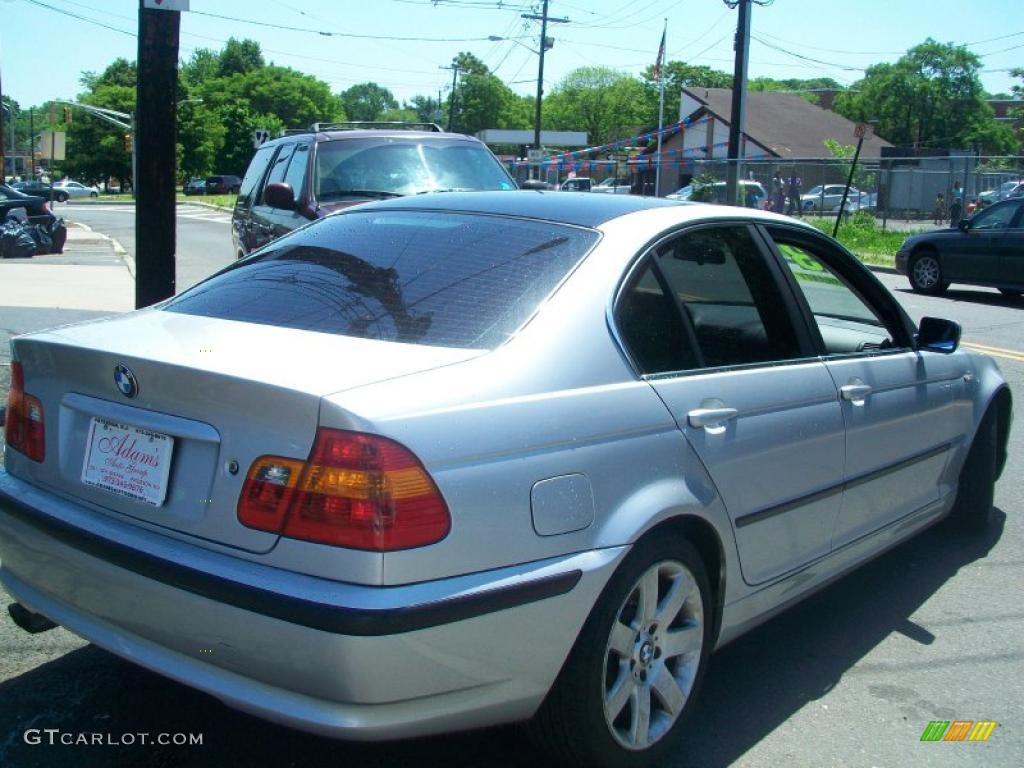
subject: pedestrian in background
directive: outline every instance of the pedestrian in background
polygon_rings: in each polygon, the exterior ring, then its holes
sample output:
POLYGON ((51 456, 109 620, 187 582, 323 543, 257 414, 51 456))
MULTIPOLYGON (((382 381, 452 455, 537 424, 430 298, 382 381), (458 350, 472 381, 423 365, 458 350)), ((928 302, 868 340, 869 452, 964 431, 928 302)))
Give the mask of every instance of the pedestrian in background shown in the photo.
POLYGON ((802 213, 801 188, 802 180, 793 173, 788 179, 787 192, 787 215, 795 215, 800 216, 802 213))
POLYGON ((771 180, 771 210, 778 213, 783 213, 785 206, 785 185, 780 171, 776 170, 771 180))
POLYGON ((933 223, 937 225, 945 224, 946 210, 945 199, 943 193, 939 192, 937 195, 934 205, 933 212, 933 223))
POLYGON ((963 215, 963 193, 960 182, 955 180, 953 189, 950 196, 949 219, 950 227, 957 227, 963 215))

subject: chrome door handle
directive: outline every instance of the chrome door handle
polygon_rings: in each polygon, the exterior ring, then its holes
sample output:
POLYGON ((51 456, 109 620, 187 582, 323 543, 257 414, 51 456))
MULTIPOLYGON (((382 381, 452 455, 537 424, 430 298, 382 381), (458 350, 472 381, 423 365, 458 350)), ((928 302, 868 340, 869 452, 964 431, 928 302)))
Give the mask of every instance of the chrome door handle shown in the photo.
POLYGON ((872 391, 872 387, 862 383, 852 383, 842 386, 840 389, 841 395, 844 400, 853 401, 863 401, 872 391))
POLYGON ((723 422, 736 418, 738 414, 738 410, 734 408, 723 407, 719 408, 700 408, 689 411, 687 415, 687 420, 689 425, 694 428, 711 427, 717 426, 723 422))

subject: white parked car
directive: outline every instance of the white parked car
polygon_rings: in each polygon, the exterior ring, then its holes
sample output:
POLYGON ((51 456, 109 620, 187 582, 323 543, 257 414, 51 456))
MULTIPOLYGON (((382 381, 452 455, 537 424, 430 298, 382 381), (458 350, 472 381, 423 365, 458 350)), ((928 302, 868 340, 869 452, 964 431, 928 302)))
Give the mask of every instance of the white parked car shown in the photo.
MULTIPOLYGON (((802 207, 806 211, 816 210, 827 211, 835 211, 839 209, 842 199, 845 185, 841 184, 817 185, 801 196, 802 207)), ((847 207, 852 209, 851 204, 859 204, 861 200, 867 198, 867 194, 851 186, 847 196, 847 207)))
POLYGON ((87 197, 96 198, 100 193, 98 188, 94 186, 88 186, 76 181, 65 180, 54 183, 54 192, 56 197, 58 189, 67 195, 62 199, 87 197))
POLYGON ((593 186, 590 191, 600 193, 623 194, 630 194, 632 188, 629 179, 610 177, 603 180, 598 184, 593 186))

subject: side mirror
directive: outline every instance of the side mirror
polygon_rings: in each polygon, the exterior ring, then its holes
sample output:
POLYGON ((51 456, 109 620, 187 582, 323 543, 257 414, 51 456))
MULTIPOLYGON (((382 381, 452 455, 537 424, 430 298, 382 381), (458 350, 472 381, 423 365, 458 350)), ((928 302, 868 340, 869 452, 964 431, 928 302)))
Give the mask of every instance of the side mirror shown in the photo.
POLYGON ((264 202, 272 207, 282 209, 291 210, 295 208, 295 198, 294 193, 290 185, 286 183, 276 182, 267 185, 264 190, 263 197, 264 202))
POLYGON ((947 354, 954 352, 959 344, 961 333, 961 326, 956 322, 944 319, 929 317, 922 317, 917 333, 917 346, 919 350, 924 350, 947 354))
POLYGON ((963 232, 968 232, 970 228, 970 219, 961 219, 958 223, 958 229, 963 232))

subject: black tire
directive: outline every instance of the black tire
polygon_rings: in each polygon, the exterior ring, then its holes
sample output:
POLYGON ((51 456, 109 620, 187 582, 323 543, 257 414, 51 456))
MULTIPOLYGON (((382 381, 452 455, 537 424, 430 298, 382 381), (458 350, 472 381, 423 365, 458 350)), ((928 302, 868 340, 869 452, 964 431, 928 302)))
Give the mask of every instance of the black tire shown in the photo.
POLYGON ((531 738, 562 765, 575 765, 590 768, 640 768, 662 761, 676 746, 696 698, 712 644, 713 602, 703 563, 696 549, 682 536, 667 533, 648 537, 637 544, 610 580, 579 635, 566 664, 530 726, 531 738), (647 702, 649 727, 641 731, 642 716, 643 701, 647 702), (654 584, 655 602, 643 598, 654 584), (616 637, 620 648, 630 649, 628 654, 615 649, 616 637), (644 740, 633 738, 642 731, 644 740))
POLYGON ((96 198, 98 197, 98 193, 96 192, 91 192, 90 195, 91 198, 96 198))
POLYGON ((991 405, 978 428, 959 477, 957 495, 950 516, 956 525, 969 531, 982 532, 988 529, 994 521, 994 495, 995 483, 998 473, 998 443, 999 431, 995 405, 991 405))
POLYGON ((58 193, 55 195, 57 202, 65 202, 69 199, 67 193, 58 193))
POLYGON ((949 282, 943 280, 941 264, 938 254, 929 248, 919 251, 912 256, 908 265, 908 277, 914 292, 930 295, 938 295, 944 292, 949 286, 949 282))

